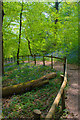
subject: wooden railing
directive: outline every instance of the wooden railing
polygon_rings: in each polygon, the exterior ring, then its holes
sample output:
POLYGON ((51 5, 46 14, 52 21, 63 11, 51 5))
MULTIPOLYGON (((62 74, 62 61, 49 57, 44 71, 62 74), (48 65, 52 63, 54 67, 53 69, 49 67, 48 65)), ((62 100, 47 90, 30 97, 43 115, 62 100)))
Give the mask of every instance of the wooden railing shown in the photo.
MULTIPOLYGON (((62 100, 62 112, 65 108, 65 90, 64 90, 66 86, 67 82, 67 60, 68 59, 64 58, 64 75, 61 75, 61 80, 62 84, 58 93, 50 109, 48 113, 44 119, 47 120, 53 120, 53 116, 55 115, 56 106, 57 107, 60 101, 61 98, 62 100)), ((40 110, 34 110, 33 112, 35 120, 42 120, 43 118, 40 110)))
MULTIPOLYGON (((30 62, 30 57, 34 58, 34 62, 35 66, 37 63, 37 59, 35 58, 39 57, 43 57, 43 61, 42 59, 43 63, 43 66, 45 66, 45 57, 50 58, 51 58, 51 68, 53 68, 53 58, 59 59, 64 61, 64 58, 57 57, 50 55, 52 56, 46 56, 36 55, 30 56, 32 55, 27 55, 23 56, 19 56, 20 59, 21 57, 22 61, 23 62, 24 62, 24 58, 27 57, 28 61, 29 64, 30 62)), ((17 60, 16 59, 17 57, 16 56, 9 58, 5 58, 5 63, 10 62, 16 62, 17 60)))

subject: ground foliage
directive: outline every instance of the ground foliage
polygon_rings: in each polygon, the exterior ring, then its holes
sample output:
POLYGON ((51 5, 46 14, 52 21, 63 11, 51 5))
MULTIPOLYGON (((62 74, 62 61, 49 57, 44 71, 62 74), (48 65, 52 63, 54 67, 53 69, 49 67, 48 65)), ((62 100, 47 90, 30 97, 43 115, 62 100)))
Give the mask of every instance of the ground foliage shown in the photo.
POLYGON ((32 80, 38 79, 38 78, 42 77, 42 76, 47 74, 48 73, 56 71, 53 69, 52 70, 50 66, 42 66, 44 65, 35 66, 31 63, 21 63, 18 67, 18 65, 15 64, 17 63, 11 63, 10 65, 10 63, 6 65, 5 68, 5 75, 3 77, 3 81, 2 79, 3 85, 4 86, 8 86, 17 84, 25 82, 32 80))
MULTIPOLYGON (((57 78, 50 80, 48 85, 44 85, 43 87, 39 88, 37 88, 29 92, 27 92, 21 95, 13 95, 13 96, 6 99, 3 99, 3 118, 15 118, 13 117, 20 118, 33 118, 33 117, 32 111, 35 109, 39 109, 44 113, 42 114, 46 115, 52 104, 59 90, 61 84, 60 77, 60 73, 62 72, 58 71, 57 72, 56 70, 57 74, 57 78)), ((17 82, 15 82, 16 76, 14 75, 18 75, 18 82, 23 82, 25 81, 39 78, 39 77, 44 75, 53 71, 55 71, 55 70, 53 69, 51 70, 50 66, 34 66, 30 64, 26 63, 18 65, 20 66, 15 66, 17 65, 10 63, 12 64, 6 64, 5 67, 5 78, 7 74, 9 76, 7 77, 11 77, 6 79, 9 81, 5 81, 7 80, 5 79, 2 80, 4 81, 6 86, 9 85, 9 86, 13 84, 17 84, 17 82), (22 77, 24 79, 21 79, 21 75, 22 77), (25 72, 20 72, 23 71, 25 72), (17 69, 17 73, 16 71, 17 69), (15 70, 15 74, 14 72, 15 70)))

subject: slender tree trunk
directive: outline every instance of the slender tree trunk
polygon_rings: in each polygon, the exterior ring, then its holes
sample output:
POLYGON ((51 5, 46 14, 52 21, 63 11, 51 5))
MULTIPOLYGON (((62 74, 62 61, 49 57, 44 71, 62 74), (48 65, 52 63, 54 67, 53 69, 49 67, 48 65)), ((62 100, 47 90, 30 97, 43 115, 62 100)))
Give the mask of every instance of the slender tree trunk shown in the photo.
MULTIPOLYGON (((58 14, 58 9, 59 5, 58 0, 56 0, 55 4, 55 8, 56 8, 58 14)), ((58 19, 56 17, 55 24, 58 22, 58 19)))
POLYGON ((32 51, 31 50, 30 41, 26 36, 27 42, 28 40, 28 45, 29 51, 31 56, 33 57, 32 51))
MULTIPOLYGON (((2 75, 4 75, 4 59, 3 46, 3 31, 2 33, 2 75)), ((4 15, 3 5, 3 1, 2 3, 2 26, 3 24, 3 18, 5 14, 4 15)))
MULTIPOLYGON (((57 42, 56 33, 57 35, 57 26, 58 18, 56 18, 55 21, 55 30, 54 35, 55 41, 54 46, 56 46, 57 42)), ((58 0, 55 0, 55 7, 57 11, 56 13, 57 15, 58 11, 59 4, 58 0)))
POLYGON ((17 58, 17 65, 19 65, 19 55, 20 49, 21 37, 21 33, 22 21, 22 17, 23 5, 23 0, 22 2, 22 7, 20 15, 20 24, 19 37, 19 41, 18 45, 17 58))

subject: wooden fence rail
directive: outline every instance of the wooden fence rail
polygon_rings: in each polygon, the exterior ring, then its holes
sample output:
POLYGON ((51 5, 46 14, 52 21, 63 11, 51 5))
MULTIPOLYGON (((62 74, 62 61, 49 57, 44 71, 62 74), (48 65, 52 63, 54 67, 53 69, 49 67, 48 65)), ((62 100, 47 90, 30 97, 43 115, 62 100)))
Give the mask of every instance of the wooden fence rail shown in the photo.
MULTIPOLYGON (((60 101, 61 98, 62 102, 62 112, 65 108, 65 91, 64 90, 66 86, 67 82, 67 60, 68 59, 64 58, 64 75, 61 75, 61 80, 62 84, 60 89, 51 107, 48 113, 44 119, 46 120, 52 120, 53 117, 55 113, 56 108, 58 105, 60 101)), ((37 118, 40 120, 42 120, 43 119, 42 116, 41 112, 38 110, 34 110, 34 111, 36 114, 36 116, 39 116, 37 118), (36 112, 37 111, 39 112, 36 112)), ((35 114, 34 113, 34 118, 35 118, 35 114)), ((37 120, 36 118, 35 120, 37 120)))
MULTIPOLYGON (((26 56, 18 56, 20 57, 25 57, 23 58, 28 57, 35 57, 33 56, 38 57, 43 57, 40 55, 32 55, 34 56, 28 55, 24 55, 26 56)), ((64 58, 57 57, 50 55, 52 56, 45 56, 44 54, 44 57, 53 58, 64 60, 64 58)), ((6 61, 8 58, 8 61, 12 59, 14 59, 18 57, 16 56, 12 57, 4 58, 6 61)))
POLYGON ((53 56, 51 54, 51 69, 53 69, 53 56))
MULTIPOLYGON (((43 57, 43 61, 42 59, 43 63, 43 66, 45 66, 45 58, 51 58, 51 69, 53 69, 53 58, 59 59, 65 61, 65 58, 61 58, 57 57, 50 55, 52 56, 47 56, 43 55, 45 56, 37 55, 34 54, 33 56, 29 55, 21 56, 18 57, 21 58, 23 63, 24 63, 24 58, 27 57, 28 61, 29 64, 30 62, 30 58, 31 56, 34 60, 34 63, 36 66, 37 60, 36 58, 39 57, 43 57)), ((17 60, 16 61, 17 57, 18 56, 16 56, 9 58, 5 58, 5 63, 10 62, 16 62, 17 60)), ((65 63, 64 65, 64 70, 65 68, 65 63)))

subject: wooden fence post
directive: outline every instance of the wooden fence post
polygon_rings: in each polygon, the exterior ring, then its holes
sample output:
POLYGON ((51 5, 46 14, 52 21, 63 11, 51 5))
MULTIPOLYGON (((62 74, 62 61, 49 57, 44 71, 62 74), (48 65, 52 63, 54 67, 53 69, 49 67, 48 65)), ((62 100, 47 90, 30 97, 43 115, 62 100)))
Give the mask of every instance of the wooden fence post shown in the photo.
POLYGON ((53 69, 53 56, 51 54, 51 69, 53 69))
POLYGON ((11 61, 11 56, 9 59, 10 63, 11 61))
POLYGON ((12 56, 11 58, 11 63, 12 61, 12 56))
POLYGON ((41 111, 37 109, 36 108, 33 112, 34 118, 34 120, 40 120, 41 116, 41 111))
POLYGON ((15 55, 14 57, 14 63, 15 61, 15 55))
MULTIPOLYGON (((63 90, 63 94, 61 95, 61 99, 62 101, 61 100, 62 108, 62 112, 65 108, 65 90, 63 90)), ((64 75, 61 75, 61 85, 63 83, 64 79, 64 75)))
POLYGON ((11 62, 11 58, 9 58, 9 62, 11 62))
POLYGON ((9 56, 8 58, 8 63, 9 61, 9 56))
POLYGON ((34 62, 36 66, 36 55, 34 55, 34 62))
POLYGON ((28 64, 30 62, 29 59, 29 54, 28 57, 28 64))
POLYGON ((43 56, 43 66, 45 66, 45 58, 44 57, 46 56, 43 56))
POLYGON ((64 75, 65 75, 66 63, 66 57, 64 57, 64 75))

